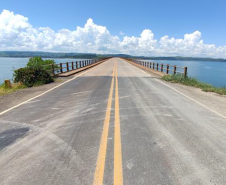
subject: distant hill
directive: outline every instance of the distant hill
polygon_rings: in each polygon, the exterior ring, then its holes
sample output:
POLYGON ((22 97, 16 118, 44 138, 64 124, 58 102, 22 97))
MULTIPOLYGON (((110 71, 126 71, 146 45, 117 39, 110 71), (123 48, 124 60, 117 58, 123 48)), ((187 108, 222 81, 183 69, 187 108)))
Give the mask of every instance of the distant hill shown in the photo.
POLYGON ((85 58, 83 59, 96 58, 100 56, 98 54, 82 53, 62 53, 44 52, 40 52, 22 51, 0 51, 0 57, 19 57, 23 58, 39 56, 45 58, 85 58))
POLYGON ((0 51, 0 57, 19 57, 23 58, 24 57, 32 57, 39 56, 43 58, 72 58, 89 59, 107 57, 117 57, 130 58, 146 60, 172 60, 191 61, 215 61, 226 62, 226 59, 218 58, 220 59, 212 58, 207 58, 187 57, 183 57, 179 56, 171 57, 152 57, 138 56, 134 56, 123 54, 105 54, 85 53, 63 53, 45 52, 41 52, 23 51, 0 51))

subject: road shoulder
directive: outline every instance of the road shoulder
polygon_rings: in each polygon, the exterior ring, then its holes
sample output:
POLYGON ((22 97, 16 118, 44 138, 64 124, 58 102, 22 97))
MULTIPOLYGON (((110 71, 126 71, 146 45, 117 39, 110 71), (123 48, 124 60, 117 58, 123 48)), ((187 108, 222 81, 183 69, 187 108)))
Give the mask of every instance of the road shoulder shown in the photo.
POLYGON ((148 75, 155 78, 164 84, 172 88, 168 90, 170 90, 174 89, 189 97, 194 100, 198 102, 211 109, 219 113, 225 117, 226 117, 226 96, 217 94, 218 93, 210 92, 205 92, 198 88, 190 86, 187 86, 182 84, 167 82, 161 79, 161 77, 155 73, 153 73, 149 70, 145 70, 147 69, 142 67, 133 65, 129 62, 132 66, 142 71, 148 75))
POLYGON ((43 85, 29 88, 21 89, 12 93, 1 96, 0 97, 0 112, 2 112, 25 101, 29 100, 29 99, 34 97, 57 86, 70 79, 74 77, 72 75, 71 77, 63 78, 57 78, 55 82, 48 84, 43 85))

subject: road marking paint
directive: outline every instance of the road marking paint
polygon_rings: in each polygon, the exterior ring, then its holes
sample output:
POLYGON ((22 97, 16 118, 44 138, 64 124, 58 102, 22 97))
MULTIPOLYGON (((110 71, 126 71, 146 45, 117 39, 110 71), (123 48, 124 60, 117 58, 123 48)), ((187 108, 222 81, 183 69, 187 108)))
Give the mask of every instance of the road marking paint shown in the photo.
POLYGON ((103 183, 104 171, 105 167, 105 163, 107 148, 108 135, 110 122, 111 111, 113 94, 114 87, 114 83, 115 69, 116 66, 114 64, 114 67, 112 79, 109 95, 107 107, 104 124, 102 134, 99 151, 98 154, 97 162, 95 172, 94 178, 93 185, 102 185, 103 183))
MULTIPOLYGON (((189 99, 205 108, 221 117, 225 119, 226 119, 226 116, 223 115, 212 109, 196 100, 183 93, 167 84, 158 79, 154 78, 156 79, 153 79, 160 83, 170 88, 176 92, 180 94, 189 99)), ((147 75, 153 77, 153 76, 149 74, 135 66, 133 66, 133 65, 129 63, 129 64, 142 72, 147 75)))
POLYGON ((116 65, 116 72, 115 77, 116 81, 115 94, 115 125, 114 142, 114 185, 123 185, 123 178, 122 161, 122 157, 121 140, 120 123, 119 103, 118 86, 117 69, 117 63, 116 65))
POLYGON ((226 116, 223 115, 210 108, 194 99, 190 97, 176 89, 172 87, 157 79, 154 80, 159 81, 157 82, 161 83, 166 86, 170 88, 180 94, 191 100, 200 105, 216 114, 221 117, 225 119, 226 119, 226 116))
POLYGON ((71 81, 77 78, 78 77, 83 75, 84 74, 89 72, 93 70, 101 65, 105 64, 103 63, 101 64, 100 64, 87 71, 84 72, 74 77, 73 78, 66 81, 61 84, 59 84, 59 85, 48 90, 32 98, 21 103, 6 110, 0 113, 0 116, 20 106, 26 103, 39 97, 45 94, 46 94, 51 91, 71 81))

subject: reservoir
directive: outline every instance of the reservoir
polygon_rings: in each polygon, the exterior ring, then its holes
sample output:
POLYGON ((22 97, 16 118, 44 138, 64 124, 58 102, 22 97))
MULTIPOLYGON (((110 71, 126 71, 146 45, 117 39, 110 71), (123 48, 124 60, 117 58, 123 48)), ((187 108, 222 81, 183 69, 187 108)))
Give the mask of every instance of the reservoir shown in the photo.
POLYGON ((169 60, 149 60, 152 62, 159 63, 159 64, 163 63, 164 64, 175 65, 184 67, 188 67, 188 76, 197 78, 199 81, 207 83, 213 85, 217 87, 226 87, 226 62, 206 61, 189 61, 169 60))
MULTIPOLYGON (((188 67, 188 76, 194 77, 203 82, 211 84, 217 87, 226 87, 226 62, 206 61, 189 61, 167 60, 151 60, 151 62, 167 64, 171 65, 186 66, 188 67)), ((16 69, 23 67, 27 64, 29 58, 0 58, 0 84, 4 82, 4 79, 8 79, 13 80, 13 70, 16 69)), ((57 63, 62 63, 76 61, 83 60, 85 59, 52 59, 57 63)))
MULTIPOLYGON (((26 65, 29 60, 29 58, 16 58, 0 57, 0 84, 2 84, 3 83, 5 79, 11 79, 9 80, 13 81, 13 70, 16 69, 22 68, 26 66, 26 65)), ((81 61, 86 59, 55 59, 57 58, 53 59, 56 63, 63 63, 75 61, 81 61)))

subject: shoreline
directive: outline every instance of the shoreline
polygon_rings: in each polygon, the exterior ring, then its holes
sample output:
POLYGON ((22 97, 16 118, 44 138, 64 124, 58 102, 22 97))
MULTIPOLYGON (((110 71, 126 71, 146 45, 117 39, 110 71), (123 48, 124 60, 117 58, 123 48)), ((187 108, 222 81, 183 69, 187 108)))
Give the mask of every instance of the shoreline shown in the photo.
POLYGON ((198 79, 191 77, 184 78, 183 76, 179 75, 166 75, 162 77, 162 80, 173 83, 176 83, 181 84, 187 86, 198 88, 205 92, 211 92, 222 95, 222 96, 226 96, 226 87, 217 87, 213 85, 199 81, 198 79))

